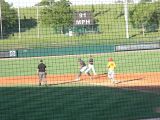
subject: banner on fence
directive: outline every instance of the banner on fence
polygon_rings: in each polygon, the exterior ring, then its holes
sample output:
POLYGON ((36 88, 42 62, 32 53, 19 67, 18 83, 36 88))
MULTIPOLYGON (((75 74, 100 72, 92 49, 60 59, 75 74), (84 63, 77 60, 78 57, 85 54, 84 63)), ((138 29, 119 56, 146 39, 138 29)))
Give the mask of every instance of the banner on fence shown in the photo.
POLYGON ((0 51, 0 58, 8 58, 17 57, 17 51, 15 50, 11 50, 9 51, 0 51))
POLYGON ((141 44, 137 44, 125 45, 116 45, 115 47, 115 51, 124 51, 137 50, 145 50, 156 49, 160 49, 160 43, 145 43, 141 44))

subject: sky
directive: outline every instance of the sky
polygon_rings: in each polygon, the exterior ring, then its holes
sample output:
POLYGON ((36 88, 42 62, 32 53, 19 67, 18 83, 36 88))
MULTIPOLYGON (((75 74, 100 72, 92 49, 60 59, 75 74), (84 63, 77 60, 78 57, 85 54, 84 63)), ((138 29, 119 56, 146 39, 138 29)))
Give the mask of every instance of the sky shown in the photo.
MULTIPOLYGON (((4 0, 7 2, 11 4, 12 2, 13 4, 13 6, 16 7, 29 7, 33 6, 37 3, 41 1, 42 0, 4 0)), ((70 2, 74 5, 79 5, 94 4, 104 4, 111 3, 115 1, 119 1, 117 0, 70 0, 70 2)), ((133 1, 137 2, 140 0, 135 0, 133 1)))
POLYGON ((42 0, 4 0, 7 2, 11 4, 12 2, 13 4, 13 6, 16 7, 29 7, 33 6, 37 3, 41 1, 42 0))

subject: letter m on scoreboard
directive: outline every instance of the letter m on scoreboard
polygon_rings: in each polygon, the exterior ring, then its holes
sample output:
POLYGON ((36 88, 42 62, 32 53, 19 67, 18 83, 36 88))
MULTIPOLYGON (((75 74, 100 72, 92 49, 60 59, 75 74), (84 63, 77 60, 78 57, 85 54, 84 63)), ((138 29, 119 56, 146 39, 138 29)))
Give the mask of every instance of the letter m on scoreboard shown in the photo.
POLYGON ((74 24, 73 22, 74 26, 81 26, 90 25, 94 25, 93 15, 91 11, 78 11, 80 12, 75 12, 74 15, 74 24))

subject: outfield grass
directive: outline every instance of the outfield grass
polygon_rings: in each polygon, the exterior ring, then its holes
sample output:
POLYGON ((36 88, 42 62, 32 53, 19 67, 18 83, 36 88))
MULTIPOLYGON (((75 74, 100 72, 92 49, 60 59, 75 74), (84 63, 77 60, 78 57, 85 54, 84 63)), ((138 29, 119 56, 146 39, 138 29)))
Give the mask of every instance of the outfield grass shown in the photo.
MULTIPOLYGON (((135 73, 154 72, 160 72, 160 67, 159 69, 160 63, 160 52, 158 51, 138 51, 136 52, 124 52, 114 53, 102 54, 98 54, 94 56, 95 62, 95 66, 97 73, 101 74, 102 73, 106 72, 106 68, 107 60, 109 57, 113 57, 117 65, 116 72, 119 73, 135 73)), ((38 63, 39 65, 39 60, 43 58, 29 58, 25 59, 21 58, 23 59, 2 59, 0 60, 0 64, 1 68, 0 77, 9 76, 18 76, 31 75, 35 75, 36 73, 38 63)), ((48 75, 49 74, 60 74, 77 73, 79 70, 79 65, 77 61, 77 59, 79 55, 75 56, 69 56, 49 57, 44 57, 44 62, 47 66, 48 75)), ((82 55, 82 59, 84 59, 87 63, 88 56, 90 55, 82 55)))
POLYGON ((160 117, 160 114, 156 113, 155 109, 160 106, 160 96, 154 94, 144 93, 133 91, 124 90, 112 88, 103 87, 95 86, 79 86, 75 87, 71 86, 56 86, 58 87, 52 86, 46 88, 44 87, 1 87, 0 90, 0 118, 3 120, 137 120, 147 118, 153 118, 160 117))

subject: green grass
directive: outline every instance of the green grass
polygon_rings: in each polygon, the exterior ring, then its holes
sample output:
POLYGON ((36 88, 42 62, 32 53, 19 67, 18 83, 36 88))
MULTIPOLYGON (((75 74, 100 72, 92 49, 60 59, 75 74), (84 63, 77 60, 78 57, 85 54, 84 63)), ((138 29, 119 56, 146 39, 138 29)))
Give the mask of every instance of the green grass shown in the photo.
MULTIPOLYGON (((25 16, 27 18, 25 19, 30 19, 31 18, 36 19, 37 17, 37 8, 35 7, 28 7, 26 8, 19 8, 20 14, 20 18, 23 19, 24 19, 25 16)), ((41 9, 40 7, 39 9, 41 9)))
MULTIPOLYGON (((160 72, 160 67, 159 69, 160 63, 160 52, 158 51, 139 51, 135 52, 124 52, 103 54, 97 54, 94 58, 95 62, 95 66, 97 73, 102 73, 106 72, 106 67, 108 57, 112 57, 115 61, 117 65, 116 72, 117 73, 134 73, 153 72, 160 72)), ((36 73, 38 63, 39 65, 39 60, 43 58, 28 58, 26 59, 4 59, 0 60, 0 64, 1 68, 0 77, 9 76, 18 76, 31 75, 35 75, 36 73)), ((57 57, 44 57, 44 62, 47 66, 48 75, 49 74, 59 74, 78 73, 79 69, 79 65, 77 61, 77 56, 61 56, 57 57)), ((83 54, 82 59, 84 59, 87 63, 88 56, 83 54)))
POLYGON ((41 86, 40 88, 36 87, 0 87, 0 118, 3 120, 135 120, 149 118, 153 118, 160 117, 160 115, 153 110, 160 106, 160 96, 154 94, 144 93, 133 91, 123 90, 111 88, 94 86, 80 86, 74 87, 68 86, 61 86, 57 87, 51 86, 46 88, 41 86))

